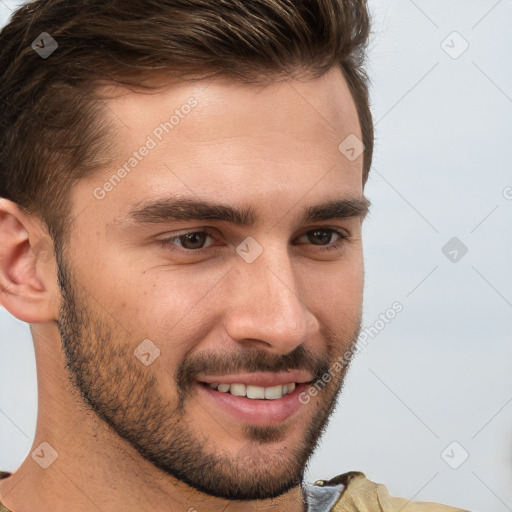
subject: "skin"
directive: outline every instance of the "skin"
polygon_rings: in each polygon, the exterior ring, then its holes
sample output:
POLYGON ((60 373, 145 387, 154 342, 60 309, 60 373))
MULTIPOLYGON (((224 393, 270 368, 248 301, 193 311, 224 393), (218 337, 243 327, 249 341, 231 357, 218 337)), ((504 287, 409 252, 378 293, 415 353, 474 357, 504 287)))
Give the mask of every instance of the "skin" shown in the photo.
POLYGON ((355 106, 342 72, 335 67, 320 78, 287 79, 264 86, 245 86, 217 78, 177 85, 148 96, 126 91, 107 102, 109 116, 117 132, 114 163, 107 169, 101 169, 75 184, 71 192, 73 222, 65 251, 56 259, 41 251, 49 237, 43 223, 5 199, 0 200, 0 279, 2 304, 11 314, 31 325, 38 372, 39 407, 33 451, 44 441, 55 449, 59 457, 45 470, 30 455, 12 476, 0 482, 0 500, 13 511, 169 511, 305 510, 300 484, 304 468, 332 412, 348 366, 337 372, 323 390, 281 423, 252 425, 235 419, 199 391, 199 377, 261 371, 272 373, 300 369, 314 381, 354 344, 360 327, 363 281, 361 229, 364 212, 347 217, 305 223, 299 218, 303 208, 336 199, 363 199, 362 157, 350 162, 337 148, 350 133, 362 138, 355 106), (171 195, 253 209, 257 222, 249 227, 214 219, 178 220, 138 223, 128 219, 129 212, 144 201, 167 198, 171 195), (171 113, 193 96, 198 104, 101 200, 93 195, 171 113), (250 264, 234 250, 250 235, 264 251, 250 264), (185 248, 202 246, 194 239, 175 238, 164 246, 160 240, 206 229, 212 232, 199 255, 185 248), (146 367, 133 352, 147 338, 160 350, 158 357, 146 367), (340 239, 332 230, 340 231, 348 238, 340 239))

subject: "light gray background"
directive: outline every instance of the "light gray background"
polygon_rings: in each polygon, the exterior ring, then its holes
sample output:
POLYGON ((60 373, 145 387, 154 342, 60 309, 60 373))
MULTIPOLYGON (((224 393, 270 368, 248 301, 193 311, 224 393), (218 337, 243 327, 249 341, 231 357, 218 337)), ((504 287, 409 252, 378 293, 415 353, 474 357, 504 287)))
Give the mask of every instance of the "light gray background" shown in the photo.
MULTIPOLYGON (((510 152, 512 132, 512 0, 402 0, 381 2, 371 1, 374 22, 369 65, 376 130, 375 161, 366 191, 374 206, 364 228, 366 271, 364 326, 378 331, 356 358, 336 413, 308 471, 308 479, 327 478, 349 470, 363 470, 372 480, 385 483, 392 493, 416 500, 433 500, 482 512, 512 512, 512 346, 510 338, 512 330, 512 200, 510 152), (455 264, 441 250, 455 236, 469 249, 455 264), (382 328, 377 321, 398 300, 404 310, 382 328), (462 461, 467 451, 469 458, 456 469, 451 468, 462 461)), ((34 356, 28 327, 0 311, 0 468, 14 471, 27 455, 33 440, 37 406, 34 356)), ((16 2, 0 2, 1 19, 4 24, 16 2)))

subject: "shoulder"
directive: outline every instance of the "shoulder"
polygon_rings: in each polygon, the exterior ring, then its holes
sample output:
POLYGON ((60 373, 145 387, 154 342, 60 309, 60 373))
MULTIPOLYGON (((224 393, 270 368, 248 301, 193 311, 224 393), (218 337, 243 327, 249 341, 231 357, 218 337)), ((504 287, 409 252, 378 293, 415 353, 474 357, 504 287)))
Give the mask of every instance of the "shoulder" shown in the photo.
POLYGON ((417 502, 413 502, 404 498, 394 497, 390 495, 386 487, 382 484, 378 484, 367 479, 364 473, 356 471, 352 471, 337 476, 329 480, 316 482, 317 485, 326 486, 342 484, 345 486, 343 491, 331 512, 451 512, 469 512, 461 509, 435 503, 417 502))

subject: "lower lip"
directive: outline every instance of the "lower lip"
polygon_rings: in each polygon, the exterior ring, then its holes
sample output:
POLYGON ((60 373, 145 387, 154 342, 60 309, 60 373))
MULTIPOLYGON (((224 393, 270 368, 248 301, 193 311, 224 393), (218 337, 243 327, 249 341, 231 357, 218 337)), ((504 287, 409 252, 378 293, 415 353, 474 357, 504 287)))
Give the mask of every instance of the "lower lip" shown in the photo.
POLYGON ((308 383, 298 384, 293 391, 279 399, 272 400, 262 399, 250 399, 246 397, 235 396, 228 392, 222 392, 215 390, 204 384, 198 384, 200 393, 213 403, 216 410, 221 409, 233 417, 240 422, 255 425, 275 425, 281 423, 290 418, 303 406, 298 397, 301 392, 308 387, 308 383))

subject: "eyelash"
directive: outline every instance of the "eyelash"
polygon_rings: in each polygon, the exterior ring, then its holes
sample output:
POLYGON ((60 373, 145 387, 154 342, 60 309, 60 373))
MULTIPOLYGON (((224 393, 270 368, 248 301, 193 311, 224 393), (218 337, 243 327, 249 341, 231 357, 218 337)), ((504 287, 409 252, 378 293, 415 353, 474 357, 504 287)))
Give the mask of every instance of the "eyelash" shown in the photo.
MULTIPOLYGON (((204 233, 209 237, 215 239, 215 233, 207 229, 202 230, 190 231, 189 232, 181 233, 168 238, 159 240, 160 245, 165 249, 190 255, 190 254, 199 255, 211 247, 212 246, 205 247, 198 249, 186 249, 176 245, 173 242, 187 235, 193 234, 204 233)), ((318 245, 320 252, 335 250, 346 241, 350 239, 350 236, 343 232, 332 228, 314 228, 303 233, 299 238, 315 231, 323 231, 338 235, 339 239, 332 243, 325 245, 318 245)), ((293 244, 297 246, 301 244, 293 244)))

